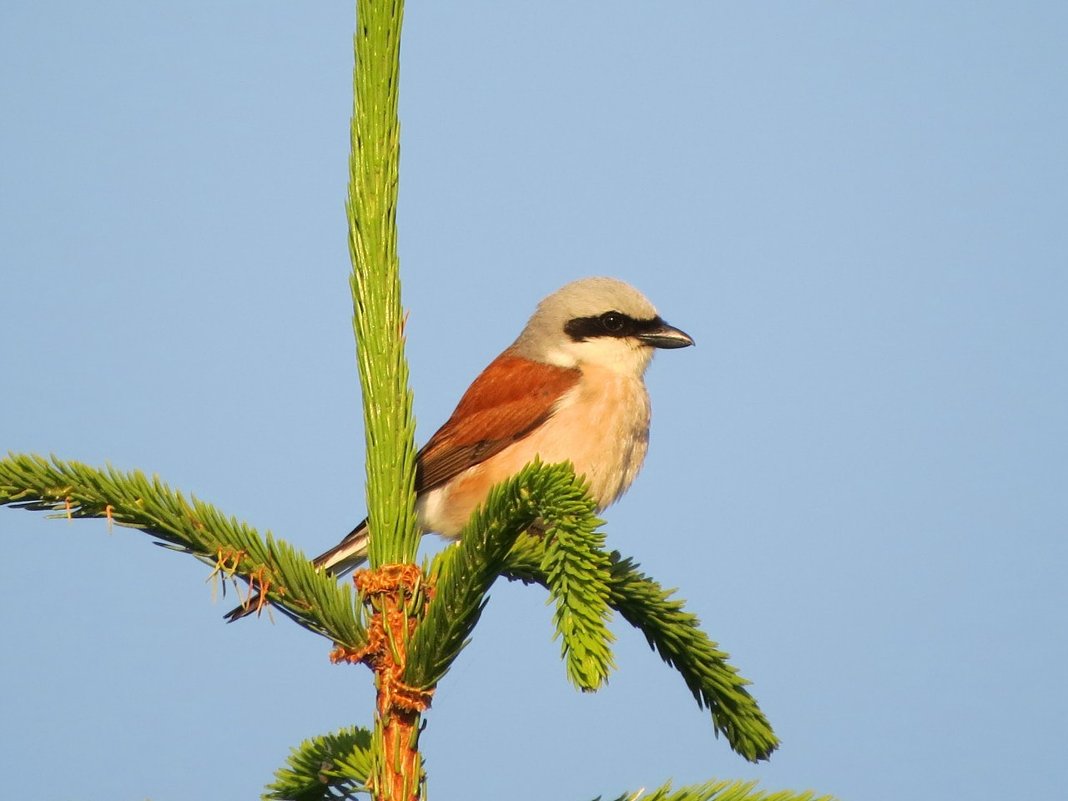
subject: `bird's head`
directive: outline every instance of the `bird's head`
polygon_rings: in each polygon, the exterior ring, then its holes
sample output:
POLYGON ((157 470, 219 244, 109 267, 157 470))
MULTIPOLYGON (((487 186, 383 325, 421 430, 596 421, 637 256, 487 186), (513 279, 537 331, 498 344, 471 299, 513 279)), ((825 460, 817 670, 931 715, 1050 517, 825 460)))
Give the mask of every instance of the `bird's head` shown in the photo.
POLYGON ((590 277, 571 282, 543 299, 513 346, 516 353, 530 359, 564 367, 598 366, 627 374, 642 375, 656 348, 672 349, 694 345, 693 339, 683 331, 666 323, 649 300, 635 288, 620 280, 604 277, 590 277))

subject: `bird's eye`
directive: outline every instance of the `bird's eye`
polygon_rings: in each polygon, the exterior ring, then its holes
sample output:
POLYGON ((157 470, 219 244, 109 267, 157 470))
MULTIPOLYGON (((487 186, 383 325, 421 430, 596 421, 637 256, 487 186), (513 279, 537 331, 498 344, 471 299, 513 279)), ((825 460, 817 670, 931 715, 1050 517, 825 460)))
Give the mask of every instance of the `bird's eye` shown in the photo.
POLYGON ((626 321, 625 316, 620 313, 613 311, 602 314, 600 320, 602 327, 607 331, 611 333, 618 333, 624 328, 626 321))

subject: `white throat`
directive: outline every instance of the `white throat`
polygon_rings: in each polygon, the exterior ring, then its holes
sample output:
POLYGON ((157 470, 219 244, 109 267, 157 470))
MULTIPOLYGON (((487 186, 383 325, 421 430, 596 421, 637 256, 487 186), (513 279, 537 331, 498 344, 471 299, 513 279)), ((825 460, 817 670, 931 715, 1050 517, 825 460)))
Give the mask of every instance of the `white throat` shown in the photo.
POLYGON ((597 337, 581 341, 566 340, 545 351, 544 358, 546 362, 555 366, 570 368, 581 368, 586 365, 605 369, 628 376, 639 377, 643 375, 653 356, 653 349, 632 339, 607 337, 597 337))

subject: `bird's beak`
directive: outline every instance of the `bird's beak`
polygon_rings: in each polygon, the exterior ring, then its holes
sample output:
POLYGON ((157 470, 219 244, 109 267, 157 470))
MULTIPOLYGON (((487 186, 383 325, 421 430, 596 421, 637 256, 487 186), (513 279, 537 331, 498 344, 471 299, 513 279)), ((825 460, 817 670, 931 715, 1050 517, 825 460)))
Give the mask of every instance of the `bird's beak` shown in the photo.
POLYGON ((695 345, 694 339, 683 331, 660 320, 659 326, 640 333, 637 339, 652 347, 666 349, 675 349, 695 345))

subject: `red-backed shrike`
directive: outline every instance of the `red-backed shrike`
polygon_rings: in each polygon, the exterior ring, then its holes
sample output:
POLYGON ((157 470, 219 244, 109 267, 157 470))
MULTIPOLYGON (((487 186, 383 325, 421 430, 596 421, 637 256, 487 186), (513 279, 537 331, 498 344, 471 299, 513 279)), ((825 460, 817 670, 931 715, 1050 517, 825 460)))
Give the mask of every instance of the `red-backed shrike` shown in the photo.
MULTIPOLYGON (((690 336, 664 322, 648 299, 630 285, 612 278, 594 277, 574 281, 543 299, 515 342, 488 365, 466 391, 452 415, 417 454, 416 509, 421 529, 454 539, 493 486, 513 476, 537 457, 545 464, 570 461, 577 475, 584 476, 599 512, 625 492, 639 471, 647 450, 651 407, 643 377, 655 348, 675 349, 695 344, 690 336)), ((335 546, 313 560, 314 566, 341 575, 365 561, 369 531, 366 519, 335 546)), ((254 599, 226 615, 233 621, 259 608, 254 599)))

